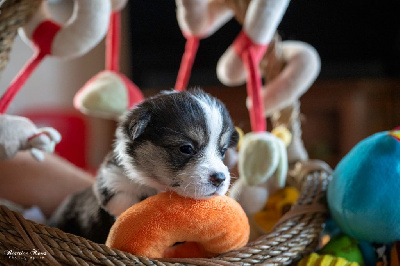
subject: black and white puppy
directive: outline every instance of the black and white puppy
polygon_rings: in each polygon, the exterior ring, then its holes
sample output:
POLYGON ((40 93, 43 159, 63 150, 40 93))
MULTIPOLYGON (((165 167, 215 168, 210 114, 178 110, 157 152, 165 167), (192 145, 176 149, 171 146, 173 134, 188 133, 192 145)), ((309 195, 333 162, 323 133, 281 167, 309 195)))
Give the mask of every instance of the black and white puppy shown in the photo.
MULTIPOLYGON (((228 168, 223 161, 227 149, 236 146, 238 141, 238 136, 228 112, 224 105, 218 100, 200 90, 189 90, 191 91, 163 93, 148 99, 126 113, 122 118, 117 129, 114 149, 106 158, 99 170, 95 185, 90 190, 71 197, 63 203, 52 218, 52 225, 68 232, 68 227, 78 227, 73 220, 65 218, 73 216, 81 218, 75 220, 82 224, 82 220, 97 224, 104 220, 104 210, 112 216, 117 216, 137 202, 163 191, 173 191, 183 196, 198 199, 208 198, 217 195, 224 195, 228 190, 230 183, 230 174, 228 168), (91 198, 96 198, 98 206, 83 208, 84 201, 77 205, 79 196, 89 202, 95 202, 87 199, 89 194, 91 198)), ((78 233, 88 238, 92 237, 91 228, 97 228, 96 238, 99 236, 98 226, 90 225, 85 222, 85 228, 80 228, 78 233)), ((96 239, 97 243, 103 240, 96 239)))

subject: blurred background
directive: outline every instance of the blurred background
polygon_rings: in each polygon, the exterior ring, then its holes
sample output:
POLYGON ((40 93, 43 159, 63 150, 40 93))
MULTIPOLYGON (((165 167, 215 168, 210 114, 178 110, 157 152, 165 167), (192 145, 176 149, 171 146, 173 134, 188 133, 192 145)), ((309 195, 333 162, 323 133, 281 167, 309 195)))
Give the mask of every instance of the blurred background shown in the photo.
MULTIPOLYGON (((306 42, 315 47, 321 58, 321 72, 316 82, 302 98, 303 128, 303 138, 310 157, 325 160, 333 167, 358 141, 378 131, 388 130, 400 124, 400 1, 362 0, 345 1, 319 0, 297 0, 291 2, 278 30, 283 40, 298 40, 306 42)), ((111 146, 115 122, 81 115, 72 109, 72 99, 79 88, 94 75, 104 69, 104 42, 100 45, 83 57, 67 61, 47 57, 30 78, 9 109, 10 113, 35 117, 44 125, 50 122, 65 126, 64 120, 57 116, 50 119, 42 116, 49 113, 71 116, 79 120, 75 127, 64 126, 64 132, 80 131, 71 138, 63 137, 68 146, 79 146, 80 161, 73 162, 84 168, 95 169, 111 146)), ((133 80, 148 97, 161 89, 173 88, 175 82, 185 42, 177 24, 175 12, 175 2, 162 0, 152 1, 130 0, 123 12, 121 71, 133 80)), ((217 79, 215 71, 217 61, 239 32, 241 26, 233 19, 213 35, 201 41, 189 85, 201 85, 209 92, 224 101, 232 114, 235 123, 246 131, 250 130, 247 110, 245 106, 246 91, 244 86, 232 88, 225 87, 217 79)), ((0 93, 4 92, 12 79, 32 54, 32 50, 17 37, 12 50, 9 64, 2 74, 0 82, 0 93)), ((56 21, 64 23, 72 12, 72 0, 51 0, 48 5, 56 21)), ((70 156, 77 159, 77 153, 70 156)))
MULTIPOLYGON (((400 77, 400 15, 400 1, 394 0, 355 0, 351 1, 315 0, 298 0, 291 1, 278 30, 283 40, 301 40, 314 46, 320 55, 322 61, 320 79, 335 79, 373 77, 400 77)), ((179 65, 185 41, 176 22, 175 6, 174 1, 150 1, 130 0, 127 8, 129 13, 129 36, 131 45, 131 76, 135 83, 144 88, 173 86, 179 65)), ((235 38, 241 28, 236 20, 232 20, 209 38, 202 40, 195 63, 191 80, 192 85, 214 85, 219 84, 215 72, 215 67, 218 59, 235 38)))

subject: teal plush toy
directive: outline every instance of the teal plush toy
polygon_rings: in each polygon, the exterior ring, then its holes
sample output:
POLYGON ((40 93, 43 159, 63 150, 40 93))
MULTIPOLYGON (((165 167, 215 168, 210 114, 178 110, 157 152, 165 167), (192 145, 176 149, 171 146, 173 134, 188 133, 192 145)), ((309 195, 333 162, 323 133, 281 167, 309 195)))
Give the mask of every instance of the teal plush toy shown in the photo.
POLYGON ((389 243, 400 240, 400 128, 394 129, 396 130, 377 133, 367 138, 359 143, 343 158, 334 171, 332 180, 329 185, 327 193, 328 203, 332 217, 343 232, 359 240, 378 243, 389 243))

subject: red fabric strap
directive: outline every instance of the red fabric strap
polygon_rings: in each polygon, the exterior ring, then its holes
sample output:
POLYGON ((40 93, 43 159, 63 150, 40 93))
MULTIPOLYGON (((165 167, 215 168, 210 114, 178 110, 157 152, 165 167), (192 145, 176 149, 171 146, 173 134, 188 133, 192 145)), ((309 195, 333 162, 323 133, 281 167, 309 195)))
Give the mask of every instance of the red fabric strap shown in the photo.
POLYGON ((106 52, 105 59, 106 57, 105 69, 117 72, 119 72, 120 45, 121 25, 121 15, 120 10, 112 13, 110 18, 110 22, 106 38, 106 52))
POLYGON ((49 20, 47 20, 40 23, 35 30, 32 35, 32 40, 36 47, 36 51, 29 61, 25 65, 19 72, 15 78, 12 81, 10 85, 6 91, 2 96, 0 100, 0 113, 5 113, 7 110, 11 102, 30 76, 40 63, 46 55, 51 54, 51 49, 54 37, 61 28, 59 25, 49 20))
POLYGON ((52 54, 51 53, 51 49, 55 35, 58 33, 61 28, 61 26, 57 24, 50 20, 46 20, 39 24, 35 30, 32 35, 32 40, 39 50, 46 55, 52 54))
POLYGON ((267 48, 267 45, 262 45, 254 43, 243 30, 239 35, 238 35, 233 44, 233 48, 238 55, 242 60, 246 69, 248 74, 247 83, 247 93, 253 103, 249 111, 251 126, 253 132, 261 132, 266 131, 266 119, 264 116, 264 105, 262 100, 261 89, 262 85, 261 76, 259 72, 259 64, 267 48))
POLYGON ((46 55, 38 50, 25 65, 20 71, 17 75, 12 81, 10 85, 2 96, 0 100, 0 113, 3 114, 6 112, 11 102, 27 80, 39 64, 46 55))
POLYGON ((200 38, 192 35, 187 35, 183 33, 186 38, 185 51, 182 57, 182 58, 177 78, 176 83, 174 88, 178 91, 182 91, 186 89, 188 84, 189 79, 191 74, 192 67, 196 56, 200 41, 200 38))
POLYGON ((267 49, 268 45, 263 45, 254 43, 246 33, 246 32, 242 30, 236 38, 232 44, 234 49, 237 54, 241 57, 245 50, 246 51, 251 51, 252 55, 257 62, 260 62, 267 49))

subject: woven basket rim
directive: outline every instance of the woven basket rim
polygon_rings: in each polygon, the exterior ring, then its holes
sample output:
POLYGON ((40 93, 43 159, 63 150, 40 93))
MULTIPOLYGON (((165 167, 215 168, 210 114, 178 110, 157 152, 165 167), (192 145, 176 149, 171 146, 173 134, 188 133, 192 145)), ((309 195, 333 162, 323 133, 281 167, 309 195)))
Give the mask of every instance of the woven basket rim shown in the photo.
MULTIPOLYGON (((27 220, 18 213, 11 211, 6 206, 0 206, 0 261, 6 261, 10 263, 9 259, 4 255, 7 249, 20 250, 36 250, 47 253, 44 260, 51 265, 56 263, 67 264, 126 265, 132 264, 139 265, 210 265, 257 264, 286 265, 298 260, 305 255, 311 253, 317 247, 319 235, 328 213, 325 199, 327 186, 330 179, 330 171, 320 168, 307 171, 297 171, 295 179, 301 179, 300 183, 301 189, 299 199, 289 212, 279 221, 277 226, 269 233, 254 241, 250 242, 244 247, 221 255, 215 258, 207 259, 202 258, 184 259, 152 259, 131 254, 115 249, 110 248, 103 244, 98 244, 81 237, 61 231, 61 230, 27 220)), ((34 263, 45 262, 42 260, 33 260, 34 263)))

